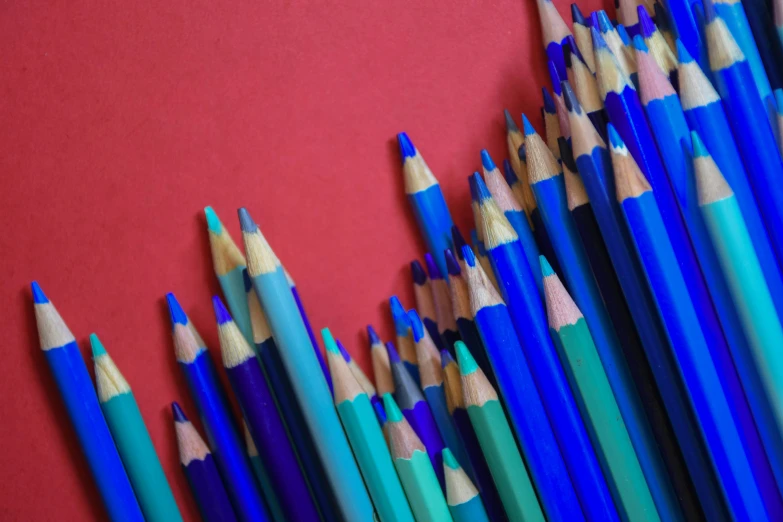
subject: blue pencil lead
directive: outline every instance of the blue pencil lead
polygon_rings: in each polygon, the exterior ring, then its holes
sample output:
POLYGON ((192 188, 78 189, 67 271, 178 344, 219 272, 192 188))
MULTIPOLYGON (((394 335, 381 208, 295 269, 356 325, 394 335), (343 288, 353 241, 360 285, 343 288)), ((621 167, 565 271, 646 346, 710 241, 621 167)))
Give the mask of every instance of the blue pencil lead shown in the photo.
POLYGON ((166 294, 166 299, 172 325, 178 324, 187 325, 188 323, 188 319, 174 295, 174 294, 170 292, 166 294))
POLYGON ((496 167, 491 157, 486 149, 481 149, 481 156, 482 164, 483 168, 488 171, 493 171, 496 167))
POLYGON ((641 35, 636 35, 633 39, 633 45, 636 51, 647 53, 649 52, 644 40, 641 35))
POLYGON ((546 87, 542 87, 542 93, 544 105, 544 110, 549 114, 556 114, 556 108, 554 104, 554 100, 549 92, 546 87))
POLYGON ((579 24, 583 26, 589 25, 584 16, 578 7, 576 3, 572 3, 571 8, 572 20, 574 24, 579 24))
POLYGON ((534 128, 529 120, 524 113, 522 116, 523 121, 524 131, 525 137, 531 136, 537 134, 534 128))
POLYGON ((171 403, 173 417, 176 422, 188 422, 188 419, 179 405, 176 401, 171 403))
POLYGON ((370 344, 376 344, 380 343, 380 339, 379 337, 372 326, 368 324, 366 327, 367 334, 370 342, 370 344))
POLYGON ((410 264, 413 279, 415 284, 421 285, 426 284, 427 276, 421 264, 418 260, 413 260, 410 264))
POLYGON ((402 132, 397 135, 397 137, 403 164, 406 158, 413 157, 416 155, 416 149, 408 136, 405 132, 402 132))
POLYGON ((257 231, 258 227, 251 217, 248 211, 243 207, 238 210, 238 214, 241 228, 242 232, 251 233, 257 231))
POLYGON ((392 296, 390 299, 390 304, 391 312, 397 334, 402 336, 407 335, 407 331, 410 326, 406 313, 397 296, 392 296))
POLYGON ((425 253, 425 262, 430 279, 433 280, 443 279, 443 275, 438 268, 434 261, 433 257, 429 253, 425 253))
POLYGON ((601 49, 608 50, 608 46, 601 33, 593 27, 591 29, 591 33, 593 44, 595 50, 601 49))
POLYGON ((507 132, 518 132, 519 130, 518 126, 514 121, 510 113, 507 109, 504 109, 505 125, 506 123, 507 132))
POLYGON ((615 148, 625 148, 625 145, 615 128, 610 122, 607 127, 608 136, 611 146, 615 148))
POLYGON ((561 81, 557 70, 557 66, 552 61, 548 61, 548 69, 553 90, 556 96, 561 96, 562 94, 560 85, 561 81))
POLYGON ((398 353, 395 348, 393 343, 389 341, 385 345, 389 357, 390 363, 399 363, 401 360, 398 353))
POLYGON ((232 317, 226 309, 219 296, 216 295, 212 297, 212 302, 214 311, 218 324, 222 325, 232 321, 232 317))
POLYGON ((373 404, 374 409, 379 422, 382 426, 386 423, 387 419, 385 412, 382 405, 379 401, 375 401, 371 404, 373 404))
POLYGON ((488 199, 491 199, 492 196, 480 175, 478 173, 474 173, 475 185, 478 198, 480 202, 482 202, 488 199))
POLYGON ((442 349, 440 353, 441 355, 441 364, 442 368, 446 368, 450 363, 454 362, 454 360, 450 353, 446 349, 442 349))
POLYGON ((32 281, 31 286, 35 305, 36 304, 45 304, 50 302, 39 285, 36 281, 32 281))
POLYGON ((351 361, 351 357, 349 353, 339 339, 336 339, 335 341, 338 348, 342 356, 346 363, 350 363, 351 361))
POLYGON ((480 201, 477 190, 476 185, 475 176, 479 176, 478 172, 474 172, 474 174, 468 177, 469 186, 471 198, 472 201, 477 203, 480 201))
POLYGON ((539 254, 539 260, 541 268, 542 273, 542 277, 547 277, 555 274, 551 266, 545 256, 539 254))
POLYGON ((507 183, 510 186, 517 182, 518 178, 512 167, 510 162, 508 159, 504 159, 503 164, 503 171, 504 177, 507 183))
POLYGON ((462 248, 462 254, 464 259, 468 266, 472 267, 472 268, 476 266, 476 259, 474 254, 471 248, 467 245, 462 248))
POLYGON ((599 10, 597 13, 598 27, 603 35, 615 29, 606 12, 603 10, 599 10))
POLYGON ((689 63, 694 61, 693 59, 680 39, 678 38, 676 41, 676 46, 677 50, 678 60, 681 63, 689 63))
POLYGON ((423 337, 424 330, 423 329, 423 325, 419 316, 415 309, 410 309, 407 313, 411 326, 415 342, 420 341, 423 337))
POLYGON ((648 38, 654 34, 657 29, 655 24, 650 17, 644 7, 640 5, 637 9, 639 21, 640 33, 644 38, 648 38))
POLYGON ((464 238, 457 227, 452 225, 451 235, 452 233, 452 238, 456 252, 460 259, 462 259, 461 254, 461 248, 467 244, 464 238))
POLYGON ((630 45, 631 39, 624 25, 618 24, 616 27, 616 31, 625 46, 630 45))
POLYGON ((600 31, 599 27, 600 25, 598 18, 598 13, 599 12, 595 11, 590 14, 589 19, 590 23, 588 24, 590 28, 595 28, 600 31))
POLYGON ((444 254, 445 255, 446 265, 450 276, 457 276, 461 274, 461 270, 459 264, 451 251, 452 250, 447 249, 444 254))
POLYGON ((570 111, 576 112, 577 114, 581 114, 582 110, 581 106, 573 90, 568 81, 563 81, 562 83, 564 104, 565 104, 567 110, 570 111))

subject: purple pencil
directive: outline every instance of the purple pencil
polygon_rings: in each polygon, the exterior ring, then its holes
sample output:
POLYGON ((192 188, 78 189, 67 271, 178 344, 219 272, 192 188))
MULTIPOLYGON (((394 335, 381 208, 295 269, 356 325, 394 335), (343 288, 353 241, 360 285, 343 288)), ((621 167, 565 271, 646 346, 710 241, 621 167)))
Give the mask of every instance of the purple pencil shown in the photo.
POLYGON ((278 499, 289 520, 319 520, 318 510, 312 498, 298 462, 275 404, 273 397, 254 352, 245 339, 218 296, 214 296, 212 300, 215 314, 218 324, 218 332, 223 363, 235 394, 240 404, 246 421, 260 456, 266 468, 271 471, 270 477, 278 499))
POLYGON ((205 522, 236 522, 237 520, 227 493, 209 449, 195 428, 185 415, 178 403, 172 402, 172 409, 180 456, 180 461, 201 515, 205 522))
POLYGON ((394 397, 407 421, 411 425, 425 447, 442 488, 445 493, 445 478, 443 468, 442 451, 445 446, 430 408, 417 384, 405 367, 392 343, 386 343, 392 374, 395 386, 394 397))

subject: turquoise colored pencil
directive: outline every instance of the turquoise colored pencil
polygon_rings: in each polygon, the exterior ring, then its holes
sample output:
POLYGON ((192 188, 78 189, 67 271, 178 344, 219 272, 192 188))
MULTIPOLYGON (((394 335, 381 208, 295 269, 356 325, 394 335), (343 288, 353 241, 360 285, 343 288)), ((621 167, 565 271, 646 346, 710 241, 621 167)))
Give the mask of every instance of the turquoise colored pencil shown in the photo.
POLYGON ((417 522, 451 522, 452 518, 439 482, 423 444, 405 418, 391 395, 387 394, 383 396, 383 405, 387 415, 387 421, 386 425, 392 457, 400 479, 417 522))
POLYGON ((96 393, 74 337, 53 305, 43 292, 36 281, 31 283, 40 346, 46 358, 88 464, 106 508, 109 518, 113 521, 134 521, 143 522, 144 518, 108 427, 102 413, 96 393))
POLYGON ((241 208, 239 213, 248 264, 248 271, 268 319, 270 328, 279 347, 282 361, 307 424, 343 518, 351 522, 365 522, 373 517, 372 505, 334 407, 331 403, 329 389, 312 349, 312 345, 279 260, 246 210, 241 208))
POLYGON ((244 438, 247 449, 247 454, 250 460, 255 476, 258 480, 261 489, 264 494, 264 499, 271 516, 275 522, 286 522, 286 517, 278 500, 276 495, 267 493, 273 493, 274 489, 269 474, 265 469, 257 448, 253 440, 247 425, 243 419, 243 430, 244 438))
POLYGON ((145 519, 149 522, 158 522, 181 521, 182 518, 170 487, 131 389, 126 380, 106 351, 96 334, 91 334, 90 339, 95 369, 95 378, 98 397, 104 415, 145 519))
POLYGON ((376 510, 381 522, 413 522, 413 515, 396 472, 387 446, 369 398, 345 361, 336 343, 328 329, 323 329, 321 333, 326 350, 328 363, 335 387, 334 403, 343 425, 376 510))
POLYGON ((449 448, 444 448, 443 453, 443 459, 446 484, 446 498, 449 509, 455 522, 489 522, 488 516, 478 491, 458 462, 449 448))

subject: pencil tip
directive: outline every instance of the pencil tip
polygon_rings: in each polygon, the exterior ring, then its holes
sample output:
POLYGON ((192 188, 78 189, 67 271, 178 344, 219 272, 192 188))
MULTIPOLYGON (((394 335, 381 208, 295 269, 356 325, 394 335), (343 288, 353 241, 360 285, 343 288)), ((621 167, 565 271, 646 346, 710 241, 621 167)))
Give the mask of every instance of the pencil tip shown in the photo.
POLYGON ((483 179, 477 171, 473 175, 475 182, 475 186, 478 198, 478 200, 482 202, 488 199, 491 199, 491 194, 488 189, 483 179))
POLYGON ((170 292, 166 294, 166 299, 171 320, 172 326, 176 324, 187 325, 188 319, 177 300, 173 293, 170 292))
POLYGON ((408 136, 405 132, 400 132, 397 136, 398 143, 403 164, 407 158, 416 156, 416 149, 408 136))
POLYGON ((387 421, 387 417, 382 404, 380 401, 372 401, 373 406, 380 425, 383 427, 387 421))
POLYGON ((390 393, 383 394, 383 405, 386 415, 388 422, 399 422, 403 420, 403 415, 394 399, 390 393))
POLYGON ((219 296, 215 295, 212 298, 213 308, 218 325, 222 325, 232 321, 232 317, 226 309, 222 301, 219 296))
POLYGON ((429 276, 431 280, 436 280, 443 279, 443 275, 435 262, 433 256, 429 253, 425 253, 425 262, 429 276))
POLYGON ((543 278, 544 277, 553 276, 554 272, 550 264, 544 255, 539 255, 539 260, 543 278))
POLYGON ((644 38, 648 38, 654 34, 657 29, 654 23, 647 12, 646 8, 640 4, 637 8, 638 17, 639 21, 640 33, 644 38))
POLYGON ((555 95, 560 96, 562 95, 561 86, 561 79, 558 72, 556 64, 552 61, 548 61, 547 65, 551 83, 554 91, 555 95))
POLYGON ((613 30, 614 30, 614 26, 612 24, 605 10, 598 10, 597 13, 598 27, 603 35, 604 34, 613 30))
POLYGON ((455 362, 450 352, 446 349, 442 349, 440 352, 441 358, 441 365, 444 369, 450 364, 454 362, 455 362))
POLYGON ((464 238, 456 225, 453 225, 451 231, 452 239, 455 248, 455 252, 460 259, 462 259, 461 254, 461 247, 467 244, 464 238))
POLYGON ((373 326, 368 324, 366 327, 367 334, 371 345, 380 343, 380 339, 378 335, 374 329, 373 326))
POLYGON ((529 120, 525 114, 522 114, 522 118, 524 130, 525 137, 531 136, 536 134, 536 132, 532 124, 529 120))
POLYGON ((554 100, 546 87, 542 87, 542 94, 545 112, 551 115, 556 113, 556 108, 554 104, 554 100))
POLYGON ((696 131, 691 131, 691 138, 694 158, 703 157, 708 157, 709 153, 706 148, 699 135, 696 131))
POLYGON ((36 304, 45 304, 50 302, 39 285, 37 281, 32 281, 31 286, 34 302, 36 304))
POLYGON ((481 159, 483 168, 487 171, 491 171, 497 168, 496 167, 490 155, 486 149, 481 149, 481 159))
POLYGON ((693 61, 692 57, 685 46, 679 38, 676 41, 676 46, 679 63, 689 63, 693 61))
POLYGON ((503 172, 506 183, 510 186, 517 182, 518 179, 508 158, 503 160, 503 172))
POLYGON ((454 255, 450 249, 446 249, 444 253, 447 269, 450 276, 459 276, 461 272, 459 264, 454 255))
POLYGON ((107 355, 107 353, 103 345, 98 337, 95 333, 91 333, 89 337, 93 359, 94 359, 100 356, 107 355))
POLYGON ((413 334, 414 340, 415 342, 419 342, 423 337, 423 325, 419 316, 416 310, 412 309, 407 312, 407 313, 413 334))
POLYGON ((323 328, 320 333, 325 347, 325 350, 334 354, 339 354, 340 350, 331 333, 329 328, 323 328))
POLYGON ((460 466, 450 449, 446 447, 442 451, 442 456, 444 465, 454 470, 458 470, 460 466))
POLYGON ((188 418, 186 416, 178 403, 175 401, 171 403, 172 412, 175 422, 179 422, 181 423, 188 422, 188 418))
POLYGON ((461 341, 457 341, 455 344, 455 349, 460 370, 461 375, 467 375, 472 373, 477 370, 478 366, 475 360, 470 353, 466 345, 461 341))
MULTIPOLYGON (((335 339, 335 344, 343 358, 346 363, 350 363, 352 359, 350 354, 342 343, 339 339, 335 339)), ((322 332, 322 336, 324 339, 326 345, 326 336, 327 332, 331 337, 331 334, 328 329, 325 328, 322 332)))
POLYGON ((584 16, 576 3, 572 3, 571 8, 572 20, 574 24, 578 24, 583 26, 587 26, 584 16))
POLYGON ((617 131, 613 125, 610 122, 607 126, 607 132, 611 147, 617 149, 624 148, 625 144, 617 131))
POLYGON ((648 53, 649 51, 645 42, 641 35, 636 35, 633 39, 633 46, 636 51, 641 52, 648 53))
POLYGON ((472 202, 477 203, 480 201, 476 185, 476 181, 474 176, 478 176, 478 172, 473 172, 475 173, 468 177, 469 186, 469 190, 472 202))
POLYGON ((580 115, 581 111, 581 107, 577 98, 568 81, 563 81, 562 84, 563 93, 563 97, 566 108, 569 112, 575 112, 580 115))
POLYGON ((504 108, 504 113, 505 121, 507 132, 519 132, 519 129, 513 118, 508 110, 504 108))
POLYGON ((222 231, 222 224, 218 217, 214 211, 211 206, 206 206, 204 209, 205 216, 207 221, 208 229, 212 232, 219 235, 222 231))
POLYGON ((601 33, 595 27, 591 27, 591 34, 593 42, 594 49, 598 50, 599 49, 607 49, 607 45, 601 33))
POLYGON ((389 359, 391 363, 398 363, 401 361, 398 353, 394 345, 391 341, 387 341, 385 345, 389 359))
POLYGON ((461 250, 462 254, 462 258, 464 259, 468 266, 475 269, 476 263, 475 256, 472 249, 468 245, 464 245, 461 250))
POLYGON ((238 209, 238 215, 242 232, 249 233, 255 232, 258 228, 257 224, 254 222, 246 208, 242 207, 243 208, 238 209))
POLYGON ((250 292, 252 288, 252 281, 249 275, 247 268, 242 268, 242 272, 244 287, 246 293, 250 292))
POLYGON ((421 264, 418 260, 413 260, 410 264, 412 275, 413 280, 415 284, 420 286, 425 284, 427 280, 427 276, 421 264))
POLYGON ((392 316, 396 331, 398 335, 406 335, 409 325, 407 316, 403 307, 397 296, 392 296, 389 301, 392 316))
POLYGON ((621 40, 623 45, 627 46, 631 44, 631 39, 624 25, 618 24, 615 29, 621 40))

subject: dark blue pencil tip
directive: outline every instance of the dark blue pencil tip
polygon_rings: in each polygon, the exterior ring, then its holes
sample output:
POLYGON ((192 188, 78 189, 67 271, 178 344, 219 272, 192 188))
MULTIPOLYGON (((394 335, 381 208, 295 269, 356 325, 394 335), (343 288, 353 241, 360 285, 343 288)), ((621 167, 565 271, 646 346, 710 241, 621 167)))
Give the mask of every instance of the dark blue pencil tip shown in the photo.
POLYGON ((591 34, 593 42, 594 49, 596 50, 600 49, 604 49, 608 50, 608 47, 601 33, 593 26, 591 29, 591 34))
POLYGON ((577 114, 581 114, 582 110, 581 106, 573 90, 568 81, 563 81, 561 85, 563 89, 563 98, 566 109, 570 112, 574 112, 577 114))
POLYGON ((397 136, 398 143, 403 163, 407 158, 416 156, 416 149, 408 136, 405 132, 400 132, 397 136))
POLYGON ((378 421, 381 426, 385 425, 387 419, 386 414, 380 401, 373 401, 373 405, 375 412, 378 421))
POLYGON ((222 325, 232 321, 232 317, 226 309, 222 301, 219 296, 215 295, 212 299, 213 308, 218 325, 222 325))
POLYGON ((471 201, 477 203, 480 201, 477 190, 475 176, 479 176, 477 172, 474 172, 474 174, 468 177, 470 196, 471 194, 471 201))
POLYGON ((486 149, 482 149, 480 155, 481 153, 481 159, 483 168, 488 171, 493 171, 496 167, 490 155, 486 149))
POLYGON ((531 136, 537 134, 532 124, 529 120, 525 114, 523 114, 522 117, 523 124, 525 137, 531 136))
POLYGON ((407 313, 413 334, 414 340, 416 342, 420 341, 423 337, 424 330, 422 322, 416 310, 412 309, 407 312, 407 313))
POLYGON ((457 260, 454 256, 450 249, 446 249, 444 253, 447 269, 450 276, 460 276, 461 270, 459 264, 457 260))
POLYGON ((476 172, 473 176, 475 180, 475 185, 478 197, 481 202, 491 199, 492 197, 482 177, 476 172))
POLYGON ((503 163, 504 169, 504 177, 506 181, 509 186, 513 186, 517 181, 518 183, 518 178, 509 160, 505 158, 503 163))
POLYGON ((175 422, 179 422, 181 423, 188 422, 188 419, 179 405, 176 401, 171 403, 172 412, 175 422))
POLYGON ((636 35, 633 39, 633 46, 636 51, 640 52, 649 53, 649 51, 645 42, 641 35, 636 35))
POLYGON ((34 302, 36 304, 45 304, 50 302, 39 285, 37 281, 32 281, 31 286, 34 302))
POLYGON ((676 39, 676 46, 678 57, 678 61, 681 63, 689 63, 693 61, 692 57, 680 39, 676 39))
POLYGON ((558 72, 557 67, 554 62, 548 61, 547 65, 553 90, 556 96, 561 96, 562 94, 560 84, 561 80, 558 72))
POLYGON ((441 360, 441 365, 444 370, 449 364, 455 362, 449 351, 445 349, 440 350, 441 360))
POLYGON ((504 113, 505 121, 507 132, 519 132, 519 129, 517 125, 514 121, 510 113, 507 109, 504 109, 504 113))
POLYGON ((335 341, 340 353, 345 361, 347 363, 351 362, 351 357, 349 353, 339 339, 336 339, 335 341))
POLYGON ((551 95, 546 87, 542 87, 542 94, 544 105, 544 109, 549 115, 556 114, 556 110, 553 99, 551 95))
POLYGON ((467 244, 464 238, 460 232, 456 225, 454 225, 451 230, 452 240, 454 244, 455 250, 460 259, 462 259, 460 250, 463 246, 467 244))
POLYGON ((654 22, 653 22, 644 6, 637 6, 637 10, 639 21, 640 33, 645 39, 650 37, 656 32, 657 28, 654 22))
POLYGON ((607 11, 602 10, 597 11, 598 28, 602 34, 604 34, 613 30, 614 30, 614 27, 606 12, 607 11))
POLYGON ((415 284, 420 286, 425 284, 427 280, 427 276, 421 264, 418 260, 413 260, 410 264, 412 275, 413 280, 415 284))
POLYGON ((394 344, 390 341, 385 344, 385 346, 391 363, 399 363, 400 359, 399 355, 395 348, 394 344))
POLYGON ((425 257, 425 262, 429 276, 431 280, 436 280, 443 279, 443 275, 436 264, 432 255, 426 252, 425 257))
POLYGON ((617 148, 621 148, 625 146, 623 141, 619 134, 610 122, 607 126, 607 130, 608 136, 611 146, 617 148))
POLYGON ((251 217, 248 211, 243 207, 238 210, 238 215, 242 232, 249 233, 255 232, 258 228, 258 227, 251 217))
POLYGON ((172 292, 166 294, 166 299, 169 311, 171 322, 172 320, 172 325, 177 324, 187 325, 188 319, 174 295, 172 292))
POLYGON ((246 268, 241 271, 242 272, 244 287, 246 293, 250 292, 252 288, 252 281, 246 268))
POLYGON ((576 3, 572 3, 571 8, 572 20, 574 24, 578 24, 584 26, 588 25, 586 21, 584 16, 576 3))
POLYGON ((370 344, 378 344, 380 343, 380 339, 378 335, 374 329, 373 326, 368 324, 366 327, 366 329, 370 344))
POLYGON ((472 267, 476 267, 476 259, 474 254, 472 250, 468 245, 464 245, 461 250, 463 259, 464 259, 468 266, 472 267))

